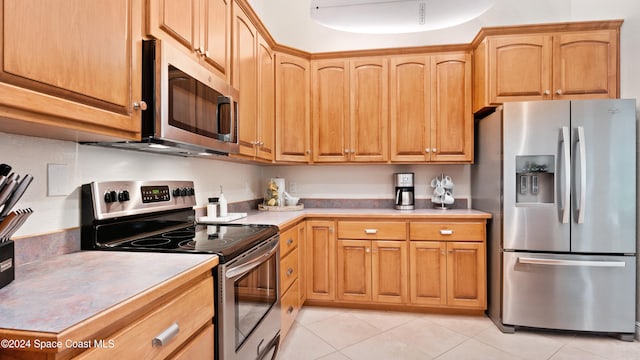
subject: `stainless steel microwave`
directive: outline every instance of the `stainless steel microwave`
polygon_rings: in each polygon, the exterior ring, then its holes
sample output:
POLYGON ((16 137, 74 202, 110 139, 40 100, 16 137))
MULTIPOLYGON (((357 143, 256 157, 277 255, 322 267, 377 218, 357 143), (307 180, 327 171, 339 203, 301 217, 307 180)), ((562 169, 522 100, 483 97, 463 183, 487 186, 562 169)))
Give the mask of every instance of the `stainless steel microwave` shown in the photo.
POLYGON ((180 50, 158 40, 144 40, 143 44, 142 83, 142 97, 148 108, 142 113, 142 142, 160 151, 164 148, 168 153, 189 151, 197 155, 210 153, 219 154, 237 153, 239 148, 237 130, 238 91, 180 50))

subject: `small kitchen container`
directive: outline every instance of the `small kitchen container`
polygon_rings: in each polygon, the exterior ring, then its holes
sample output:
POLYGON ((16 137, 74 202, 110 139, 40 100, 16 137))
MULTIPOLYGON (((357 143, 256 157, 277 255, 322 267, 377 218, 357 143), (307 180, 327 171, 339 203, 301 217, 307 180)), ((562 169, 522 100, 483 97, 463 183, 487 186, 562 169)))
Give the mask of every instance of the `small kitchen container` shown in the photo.
POLYGON ((9 241, 0 242, 0 289, 13 281, 15 277, 15 262, 14 241, 8 240, 9 241))

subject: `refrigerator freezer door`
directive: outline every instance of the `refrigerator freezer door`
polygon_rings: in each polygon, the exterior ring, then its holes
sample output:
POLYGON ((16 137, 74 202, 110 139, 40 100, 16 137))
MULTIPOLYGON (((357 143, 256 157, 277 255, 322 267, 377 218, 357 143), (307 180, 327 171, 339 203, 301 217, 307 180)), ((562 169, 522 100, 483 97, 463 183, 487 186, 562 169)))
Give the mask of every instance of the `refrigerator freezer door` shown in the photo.
POLYGON ((589 101, 571 101, 572 165, 572 191, 571 252, 592 253, 636 253, 636 129, 635 100, 589 100, 589 101))
POLYGON ((633 333, 635 329, 635 317, 636 257, 631 256, 566 255, 516 252, 504 252, 504 278, 503 323, 509 325, 568 330, 625 333, 633 333))
MULTIPOLYGON (((570 251, 569 214, 570 205, 567 200, 569 192, 569 149, 570 101, 538 101, 507 103, 503 104, 503 132, 504 220, 503 243, 504 249, 532 251, 570 251), (518 201, 518 197, 529 199, 523 192, 521 179, 524 175, 532 179, 548 178, 545 189, 541 187, 545 184, 537 182, 535 193, 550 195, 550 201, 533 203, 518 201), (531 158, 533 164, 537 158, 552 159, 546 173, 528 173, 521 162, 522 158, 531 158)), ((530 195, 532 191, 527 191, 526 195, 530 195)), ((535 183, 531 181, 526 184, 535 183)))

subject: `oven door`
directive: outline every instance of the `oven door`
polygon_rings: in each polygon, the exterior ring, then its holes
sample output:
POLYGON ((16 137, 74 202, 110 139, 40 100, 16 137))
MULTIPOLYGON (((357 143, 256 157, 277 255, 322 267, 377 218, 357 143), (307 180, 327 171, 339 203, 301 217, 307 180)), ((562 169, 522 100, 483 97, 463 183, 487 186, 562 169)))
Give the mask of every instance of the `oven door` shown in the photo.
POLYGON ((219 270, 219 280, 221 285, 219 303, 218 337, 220 359, 229 360, 244 359, 275 359, 279 343, 280 320, 279 269, 279 238, 277 235, 247 251, 242 255, 222 265, 219 270))

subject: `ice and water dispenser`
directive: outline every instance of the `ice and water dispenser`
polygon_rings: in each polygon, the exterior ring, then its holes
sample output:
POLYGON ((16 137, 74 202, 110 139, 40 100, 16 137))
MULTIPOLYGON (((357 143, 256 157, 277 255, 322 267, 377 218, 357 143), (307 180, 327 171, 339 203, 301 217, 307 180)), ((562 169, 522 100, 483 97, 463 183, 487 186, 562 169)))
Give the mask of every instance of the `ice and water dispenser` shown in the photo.
POLYGON ((525 156, 516 156, 516 205, 554 203, 555 163, 553 155, 529 155, 525 156))

